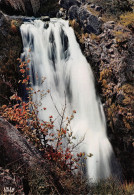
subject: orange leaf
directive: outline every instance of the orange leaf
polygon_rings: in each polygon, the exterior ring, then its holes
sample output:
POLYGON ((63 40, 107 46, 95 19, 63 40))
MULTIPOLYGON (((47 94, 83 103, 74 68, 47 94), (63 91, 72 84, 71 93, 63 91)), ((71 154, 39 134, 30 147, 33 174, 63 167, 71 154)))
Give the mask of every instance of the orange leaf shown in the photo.
POLYGON ((29 80, 30 76, 28 74, 27 76, 27 80, 29 80))
POLYGON ((7 106, 8 105, 3 105, 2 107, 4 110, 7 106))
POLYGON ((27 79, 24 79, 22 82, 23 84, 26 83, 27 83, 27 79))
POLYGON ((25 70, 24 69, 20 69, 21 74, 22 73, 25 73, 25 70))

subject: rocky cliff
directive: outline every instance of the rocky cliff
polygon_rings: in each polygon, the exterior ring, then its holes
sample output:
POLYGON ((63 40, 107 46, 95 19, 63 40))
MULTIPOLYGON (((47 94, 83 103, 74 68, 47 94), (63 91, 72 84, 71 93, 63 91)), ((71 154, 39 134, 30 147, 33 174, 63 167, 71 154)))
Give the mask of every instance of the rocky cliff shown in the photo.
POLYGON ((69 8, 68 15, 70 19, 70 24, 74 29, 78 40, 81 46, 82 50, 88 61, 91 65, 96 79, 96 86, 101 97, 103 103, 106 116, 107 120, 108 132, 109 138, 112 144, 117 158, 118 158, 122 168, 124 178, 131 179, 133 178, 134 172, 133 166, 134 160, 133 152, 134 146, 133 140, 134 134, 133 130, 134 124, 134 79, 133 75, 134 71, 134 41, 133 30, 128 29, 124 26, 113 21, 109 21, 105 22, 98 16, 94 16, 94 14, 88 10, 88 6, 86 7, 85 5, 80 7, 74 5, 69 8))
POLYGON ((21 26, 22 21, 18 19, 18 20, 11 19, 10 17, 6 16, 1 12, 0 13, 0 58, 0 105, 5 104, 3 103, 8 103, 9 99, 9 98, 17 89, 19 76, 18 71, 17 65, 18 63, 17 58, 19 57, 22 50, 22 44, 21 37, 19 29, 20 24, 21 26))
POLYGON ((1 0, 0 3, 0 8, 3 12, 8 14, 9 15, 22 15, 33 16, 50 15, 51 17, 55 17, 57 12, 59 8, 58 4, 58 0, 1 0))

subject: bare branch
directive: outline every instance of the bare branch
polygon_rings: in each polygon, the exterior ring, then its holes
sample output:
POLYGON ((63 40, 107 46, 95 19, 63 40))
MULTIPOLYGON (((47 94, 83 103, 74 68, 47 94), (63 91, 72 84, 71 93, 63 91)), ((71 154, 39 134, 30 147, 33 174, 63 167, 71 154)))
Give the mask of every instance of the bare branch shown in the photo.
POLYGON ((50 91, 50 96, 54 105, 54 106, 56 110, 62 119, 62 116, 59 111, 54 102, 53 98, 51 94, 51 93, 50 91))
POLYGON ((85 137, 85 135, 76 143, 78 144, 73 145, 72 150, 70 151, 72 151, 79 145, 84 141, 85 137))
POLYGON ((64 119, 66 107, 66 93, 64 91, 65 97, 65 106, 64 106, 62 115, 61 119, 60 130, 62 127, 63 121, 64 119))

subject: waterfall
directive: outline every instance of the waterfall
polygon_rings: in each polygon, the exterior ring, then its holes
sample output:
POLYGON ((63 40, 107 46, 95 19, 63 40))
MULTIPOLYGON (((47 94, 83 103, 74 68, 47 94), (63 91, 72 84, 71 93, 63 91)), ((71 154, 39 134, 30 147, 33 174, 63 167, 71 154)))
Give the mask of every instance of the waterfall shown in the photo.
POLYGON ((56 120, 57 129, 58 128, 60 118, 57 110, 61 113, 65 104, 65 93, 66 95, 66 108, 65 115, 69 117, 73 110, 77 110, 75 116, 71 123, 71 127, 73 134, 76 138, 76 142, 84 137, 83 141, 79 146, 78 151, 93 154, 91 158, 87 157, 86 164, 86 173, 88 177, 97 180, 101 178, 108 178, 111 174, 111 170, 110 166, 111 156, 113 153, 112 148, 107 136, 106 129, 106 122, 102 104, 96 94, 93 74, 90 66, 81 51, 79 45, 76 40, 73 29, 69 26, 68 22, 61 19, 51 19, 49 25, 40 20, 36 20, 24 23, 21 27, 21 33, 24 47, 22 55, 23 60, 28 55, 31 61, 29 65, 31 78, 32 87, 37 90, 44 90, 49 89, 53 98, 53 102, 49 94, 42 97, 38 94, 34 94, 33 101, 41 102, 39 113, 39 119, 48 121, 51 114, 56 120), (42 78, 46 77, 46 81, 42 83, 42 78), (47 110, 42 110, 45 106, 47 110))

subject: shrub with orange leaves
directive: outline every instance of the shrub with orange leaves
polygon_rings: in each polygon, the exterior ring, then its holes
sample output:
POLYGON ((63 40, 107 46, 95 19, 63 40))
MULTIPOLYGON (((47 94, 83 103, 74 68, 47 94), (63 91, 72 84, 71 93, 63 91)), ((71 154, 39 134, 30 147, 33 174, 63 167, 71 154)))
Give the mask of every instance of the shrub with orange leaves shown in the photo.
MULTIPOLYGON (((77 111, 73 110, 71 116, 66 118, 66 125, 63 125, 63 121, 65 117, 64 114, 65 114, 66 104, 61 115, 61 123, 59 129, 56 130, 54 124, 54 119, 52 115, 49 116, 49 121, 41 121, 38 117, 38 108, 39 104, 32 101, 32 93, 41 93, 40 89, 36 91, 30 86, 30 79, 28 63, 30 63, 29 59, 26 60, 26 62, 22 62, 20 58, 18 60, 20 63, 19 67, 21 76, 22 76, 22 80, 17 81, 23 85, 24 85, 29 95, 29 102, 24 102, 20 96, 16 93, 10 97, 10 101, 9 105, 3 105, 0 109, 0 114, 10 122, 18 128, 18 130, 22 132, 29 142, 32 142, 35 146, 41 153, 44 157, 55 163, 62 168, 66 168, 70 171, 78 168, 79 164, 80 158, 86 154, 81 153, 74 157, 73 155, 73 151, 76 146, 73 142, 74 139, 76 139, 73 135, 72 131, 68 129, 73 118, 77 111)), ((45 94, 50 93, 49 88, 45 94)), ((45 111, 46 109, 44 106, 43 110, 45 111)), ((43 82, 45 79, 43 77, 43 82)), ((76 144, 79 145, 79 143, 76 144)))

